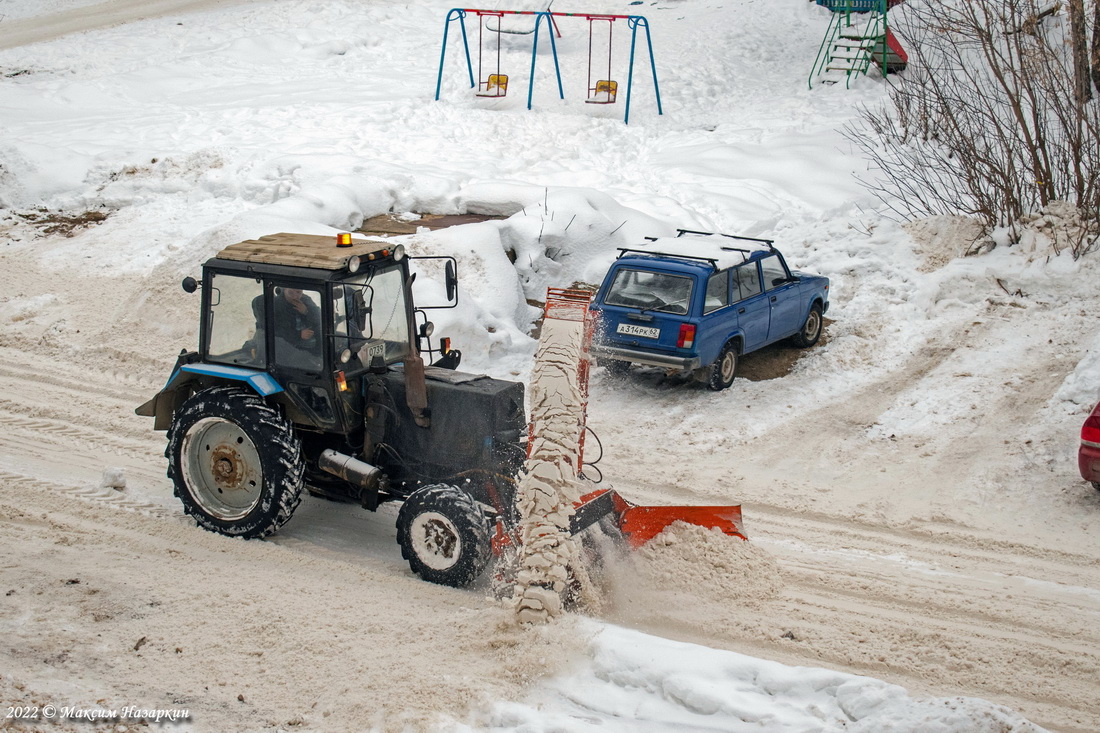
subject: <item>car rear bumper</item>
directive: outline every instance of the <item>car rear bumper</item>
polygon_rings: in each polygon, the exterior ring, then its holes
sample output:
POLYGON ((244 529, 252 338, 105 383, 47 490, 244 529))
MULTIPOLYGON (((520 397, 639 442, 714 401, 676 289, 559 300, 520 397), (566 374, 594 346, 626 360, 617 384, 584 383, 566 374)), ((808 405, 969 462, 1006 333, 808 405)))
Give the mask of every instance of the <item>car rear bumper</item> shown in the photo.
POLYGON ((689 371, 701 367, 701 361, 699 357, 679 357, 654 353, 647 351, 600 345, 593 345, 590 350, 591 354, 598 358, 620 360, 652 366, 689 371))
POLYGON ((1100 483, 1100 447, 1093 447, 1088 445, 1082 444, 1079 450, 1079 467, 1081 475, 1085 480, 1095 483, 1100 483))

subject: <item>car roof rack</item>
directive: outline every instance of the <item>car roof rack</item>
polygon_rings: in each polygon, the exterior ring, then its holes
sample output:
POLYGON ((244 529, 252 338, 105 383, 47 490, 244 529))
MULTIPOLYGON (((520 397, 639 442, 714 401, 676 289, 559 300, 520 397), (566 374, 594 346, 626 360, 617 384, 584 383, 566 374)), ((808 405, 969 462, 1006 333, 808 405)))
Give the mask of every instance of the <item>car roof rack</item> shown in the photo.
MULTIPOLYGON (((672 253, 653 250, 645 250, 625 247, 623 248, 618 248, 618 259, 629 253, 635 253, 645 255, 689 259, 702 261, 710 263, 713 267, 717 268, 717 258, 713 257, 698 256, 679 253, 672 253)), ((655 238, 645 237, 655 242, 655 238)))
POLYGON ((758 238, 720 233, 683 229, 677 228, 677 237, 681 237, 686 234, 690 234, 708 236, 712 236, 716 234, 720 236, 738 240, 758 242, 766 244, 770 250, 775 248, 773 246, 774 240, 770 239, 758 238))
MULTIPOLYGON (((718 269, 718 258, 680 253, 664 252, 653 250, 645 250, 633 248, 619 248, 619 258, 629 253, 696 260, 708 262, 716 269, 718 269)), ((773 241, 775 240, 718 233, 716 235, 737 240, 756 242, 766 245, 769 251, 774 251, 773 241)), ((719 249, 724 252, 737 252, 741 254, 743 262, 747 262, 751 253, 758 250, 747 249, 729 246, 720 246, 719 249)), ((716 233, 682 229, 677 229, 677 239, 685 234, 712 236, 716 233)), ((646 236, 645 240, 653 242, 659 241, 660 238, 646 236)))

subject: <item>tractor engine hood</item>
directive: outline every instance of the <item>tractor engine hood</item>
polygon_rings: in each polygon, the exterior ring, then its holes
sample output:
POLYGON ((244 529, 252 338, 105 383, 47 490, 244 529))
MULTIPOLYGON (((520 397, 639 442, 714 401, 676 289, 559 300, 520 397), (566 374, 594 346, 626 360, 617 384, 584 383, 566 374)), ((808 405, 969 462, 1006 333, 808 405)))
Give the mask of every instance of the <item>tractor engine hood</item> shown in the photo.
MULTIPOLYGON (((520 383, 430 366, 423 367, 431 419, 429 428, 420 427, 409 410, 405 408, 407 386, 403 368, 398 365, 381 377, 395 408, 387 420, 384 443, 402 448, 396 465, 387 468, 401 480, 439 481, 463 472, 513 475, 522 463, 524 453, 519 449, 527 424, 524 408, 524 386, 520 383)), ((377 460, 387 460, 384 455, 377 460)))

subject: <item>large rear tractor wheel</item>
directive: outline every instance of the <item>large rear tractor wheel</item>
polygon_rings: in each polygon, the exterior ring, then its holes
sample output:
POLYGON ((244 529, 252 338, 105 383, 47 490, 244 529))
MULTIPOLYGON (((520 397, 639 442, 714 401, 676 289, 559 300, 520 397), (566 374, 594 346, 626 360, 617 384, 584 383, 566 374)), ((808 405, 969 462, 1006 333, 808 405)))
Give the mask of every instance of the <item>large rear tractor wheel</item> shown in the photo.
POLYGON ((487 519, 479 504, 468 494, 453 486, 439 484, 424 487, 411 494, 400 509, 397 522, 397 538, 403 557, 408 561, 413 572, 429 582, 456 587, 464 587, 477 578, 488 564, 491 555, 490 538, 487 519))
POLYGON ((274 407, 255 394, 236 387, 225 386, 205 390, 190 397, 175 414, 168 435, 168 475, 186 512, 207 530, 234 537, 255 538, 267 536, 288 521, 301 499, 304 466, 301 455, 301 445, 290 422, 274 407))

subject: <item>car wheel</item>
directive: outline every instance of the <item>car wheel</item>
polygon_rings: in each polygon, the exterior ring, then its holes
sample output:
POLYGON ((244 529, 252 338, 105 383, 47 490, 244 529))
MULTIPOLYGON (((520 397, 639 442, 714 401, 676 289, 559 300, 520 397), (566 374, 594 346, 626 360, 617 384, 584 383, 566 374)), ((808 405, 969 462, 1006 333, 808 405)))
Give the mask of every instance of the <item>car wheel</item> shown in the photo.
POLYGON ((823 324, 822 309, 820 304, 814 302, 801 329, 793 338, 794 343, 800 347, 810 347, 816 344, 820 338, 823 328, 823 324))
POLYGON ((729 387, 734 381, 737 365, 738 355, 733 343, 727 343, 722 349, 711 368, 707 384, 708 388, 715 391, 723 390, 729 387))
POLYGON ((397 538, 402 554, 414 572, 426 581, 456 587, 466 586, 479 576, 488 563, 491 553, 489 527, 484 513, 472 496, 451 485, 439 484, 424 487, 411 494, 402 505, 397 519, 397 538))

